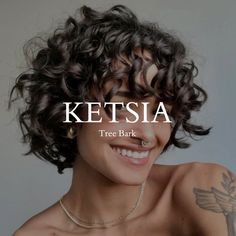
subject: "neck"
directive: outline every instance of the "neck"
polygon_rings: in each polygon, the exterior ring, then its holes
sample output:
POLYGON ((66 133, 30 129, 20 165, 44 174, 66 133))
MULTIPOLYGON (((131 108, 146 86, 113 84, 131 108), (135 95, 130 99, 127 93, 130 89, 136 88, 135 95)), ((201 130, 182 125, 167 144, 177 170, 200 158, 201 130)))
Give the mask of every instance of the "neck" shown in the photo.
MULTIPOLYGON (((118 184, 113 182, 92 168, 82 159, 78 158, 74 166, 72 184, 70 189, 63 199, 63 202, 73 215, 89 222, 108 222, 118 218, 126 216, 129 212, 135 205, 140 195, 141 191, 141 186, 131 186, 123 184, 118 184)), ((133 218, 137 212, 136 210, 132 216, 133 218)))

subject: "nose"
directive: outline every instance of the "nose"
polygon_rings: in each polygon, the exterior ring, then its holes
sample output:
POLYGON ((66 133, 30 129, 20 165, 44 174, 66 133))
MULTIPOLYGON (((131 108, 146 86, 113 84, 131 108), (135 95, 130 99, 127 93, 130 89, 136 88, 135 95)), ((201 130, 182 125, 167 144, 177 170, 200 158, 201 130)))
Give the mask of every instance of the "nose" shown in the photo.
POLYGON ((140 144, 147 147, 151 147, 155 146, 157 141, 156 137, 155 130, 152 123, 147 123, 137 122, 134 127, 136 135, 136 139, 138 139, 140 140, 140 144))

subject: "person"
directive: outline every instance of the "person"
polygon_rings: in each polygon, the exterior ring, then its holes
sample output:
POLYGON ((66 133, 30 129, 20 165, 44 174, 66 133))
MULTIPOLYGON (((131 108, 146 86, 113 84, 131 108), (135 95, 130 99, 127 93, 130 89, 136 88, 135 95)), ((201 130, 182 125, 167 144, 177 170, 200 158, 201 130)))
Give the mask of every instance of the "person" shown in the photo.
POLYGON ((29 152, 55 165, 61 174, 65 168, 72 168, 73 172, 72 182, 68 192, 58 201, 50 207, 34 216, 14 232, 14 236, 59 235, 63 236, 82 235, 150 235, 236 236, 236 178, 229 170, 218 164, 189 163, 176 165, 165 165, 155 164, 156 159, 171 146, 182 148, 189 147, 189 138, 207 135, 211 129, 192 123, 192 112, 198 111, 207 99, 207 93, 196 84, 197 68, 193 61, 188 58, 185 47, 177 37, 163 30, 155 23, 141 22, 131 10, 122 5, 117 5, 104 12, 99 12, 86 6, 80 8, 81 18, 76 15, 68 18, 63 27, 59 27, 40 44, 37 36, 25 47, 30 64, 29 70, 19 75, 11 93, 10 103, 21 98, 25 103, 24 109, 20 110, 19 119, 24 141, 29 144, 29 152), (72 104, 80 103, 77 109, 72 108, 67 115, 65 103, 72 104), (153 120, 161 101, 164 105, 153 120), (71 120, 65 123, 68 114, 71 120), (171 121, 167 121, 166 112, 171 121), (103 106, 109 103, 113 106, 103 106), (79 116, 81 122, 76 121, 79 116), (87 106, 93 102, 93 106, 87 106), (33 51, 33 55, 28 54, 33 51))

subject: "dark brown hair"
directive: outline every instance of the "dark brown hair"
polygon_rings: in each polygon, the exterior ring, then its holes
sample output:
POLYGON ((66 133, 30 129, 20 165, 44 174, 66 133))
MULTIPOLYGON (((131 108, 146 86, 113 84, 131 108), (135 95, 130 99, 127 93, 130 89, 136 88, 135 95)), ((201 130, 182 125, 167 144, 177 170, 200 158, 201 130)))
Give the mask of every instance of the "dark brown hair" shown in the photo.
POLYGON ((68 125, 62 122, 65 118, 65 107, 62 102, 85 101, 109 101, 118 90, 124 80, 126 80, 130 91, 129 96, 139 99, 149 96, 153 96, 157 99, 172 105, 171 115, 174 120, 174 124, 169 142, 166 146, 165 150, 172 144, 180 148, 185 148, 189 146, 185 139, 194 135, 205 135, 209 133, 209 129, 205 129, 201 126, 193 124, 190 120, 192 111, 198 111, 207 98, 206 92, 193 81, 197 74, 197 69, 193 61, 187 59, 186 50, 178 38, 162 30, 157 24, 148 22, 140 22, 132 11, 125 6, 117 5, 106 11, 100 13, 84 5, 80 10, 81 17, 69 17, 63 26, 56 29, 46 40, 36 37, 26 43, 24 49, 29 65, 29 69, 18 76, 11 93, 10 103, 19 98, 24 99, 25 105, 19 113, 19 121, 23 135, 23 142, 31 144, 28 154, 33 153, 40 158, 49 161, 58 167, 58 172, 62 173, 63 169, 73 166, 77 151, 76 146, 76 139, 71 140, 66 137, 68 125), (153 63, 157 66, 158 72, 149 86, 145 78, 147 69, 153 63), (136 48, 150 53, 151 57, 145 64, 143 59, 135 53, 136 48), (136 83, 134 79, 140 71, 147 86, 143 87, 136 83), (110 91, 105 92, 104 86, 109 80, 115 84, 110 91), (114 62, 120 62, 125 66, 114 68, 114 62), (178 131, 183 131, 183 135, 178 138, 178 131), (41 47, 36 47, 40 39, 42 43, 41 47), (36 52, 31 57, 29 52, 36 52))

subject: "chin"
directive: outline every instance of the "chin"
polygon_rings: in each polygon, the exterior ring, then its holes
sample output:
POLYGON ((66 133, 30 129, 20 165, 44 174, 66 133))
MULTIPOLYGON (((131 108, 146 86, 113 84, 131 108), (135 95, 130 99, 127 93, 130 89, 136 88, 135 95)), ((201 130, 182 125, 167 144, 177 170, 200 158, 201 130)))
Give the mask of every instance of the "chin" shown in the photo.
POLYGON ((108 172, 104 175, 113 182, 119 184, 134 186, 140 185, 146 181, 155 160, 153 151, 147 150, 133 150, 129 146, 129 148, 119 145, 107 145, 104 152, 102 156, 105 157, 105 163, 109 164, 105 166, 108 172), (134 152, 130 152, 131 150, 134 152))

